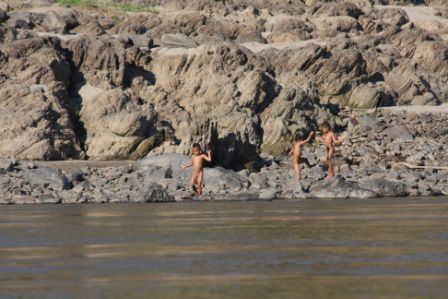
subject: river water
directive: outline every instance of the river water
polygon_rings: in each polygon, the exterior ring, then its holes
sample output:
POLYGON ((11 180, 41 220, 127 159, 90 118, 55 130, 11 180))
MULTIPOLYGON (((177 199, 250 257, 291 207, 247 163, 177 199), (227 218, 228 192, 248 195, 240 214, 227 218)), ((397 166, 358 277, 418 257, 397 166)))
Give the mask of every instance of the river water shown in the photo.
POLYGON ((448 199, 396 199, 335 201, 325 200, 258 202, 197 202, 168 204, 0 206, 0 298, 123 298, 173 298, 357 298, 448 298, 448 199))

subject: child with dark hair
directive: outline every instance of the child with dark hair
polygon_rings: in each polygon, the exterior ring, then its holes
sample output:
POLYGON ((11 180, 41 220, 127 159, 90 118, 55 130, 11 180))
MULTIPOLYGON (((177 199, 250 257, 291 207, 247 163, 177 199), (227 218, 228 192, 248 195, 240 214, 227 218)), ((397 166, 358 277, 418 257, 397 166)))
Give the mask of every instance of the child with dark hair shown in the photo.
POLYGON ((203 181, 203 167, 204 161, 212 161, 211 154, 210 150, 207 151, 207 154, 202 154, 201 147, 197 142, 192 145, 192 157, 190 163, 185 165, 181 165, 182 169, 188 168, 189 167, 193 167, 192 176, 190 182, 190 186, 193 192, 198 196, 202 195, 203 181))
POLYGON ((306 144, 310 141, 313 135, 313 132, 310 132, 307 138, 305 139, 303 133, 298 133, 296 134, 293 146, 290 152, 289 153, 290 158, 291 156, 291 161, 298 181, 300 181, 301 177, 301 172, 299 162, 300 162, 301 150, 302 145, 306 144))
POLYGON ((320 125, 320 129, 324 135, 320 136, 319 135, 319 140, 325 144, 327 153, 327 158, 326 160, 328 168, 328 177, 333 177, 334 175, 334 170, 333 163, 332 159, 335 151, 334 144, 341 144, 344 140, 340 139, 334 134, 330 125, 328 122, 325 122, 320 125))

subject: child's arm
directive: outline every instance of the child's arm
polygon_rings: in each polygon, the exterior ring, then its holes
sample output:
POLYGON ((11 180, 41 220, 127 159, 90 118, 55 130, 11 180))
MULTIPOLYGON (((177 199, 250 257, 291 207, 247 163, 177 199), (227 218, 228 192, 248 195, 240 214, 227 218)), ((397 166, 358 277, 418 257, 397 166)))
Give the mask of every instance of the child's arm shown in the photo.
POLYGON ((310 132, 307 138, 308 139, 303 140, 300 144, 302 145, 308 143, 311 139, 314 133, 315 132, 310 132))
POLYGON ((206 155, 203 155, 203 157, 206 161, 210 162, 212 161, 211 152, 212 151, 208 150, 206 155))
POLYGON ((290 156, 292 156, 294 152, 294 147, 293 147, 288 154, 290 156))
POLYGON ((333 134, 333 142, 336 144, 342 144, 344 140, 342 138, 338 138, 337 136, 333 134))
POLYGON ((318 138, 318 140, 324 143, 324 139, 322 135, 320 135, 316 138, 318 138))
POLYGON ((193 165, 193 160, 192 158, 188 164, 181 164, 181 168, 184 169, 189 168, 187 167, 192 167, 193 165))

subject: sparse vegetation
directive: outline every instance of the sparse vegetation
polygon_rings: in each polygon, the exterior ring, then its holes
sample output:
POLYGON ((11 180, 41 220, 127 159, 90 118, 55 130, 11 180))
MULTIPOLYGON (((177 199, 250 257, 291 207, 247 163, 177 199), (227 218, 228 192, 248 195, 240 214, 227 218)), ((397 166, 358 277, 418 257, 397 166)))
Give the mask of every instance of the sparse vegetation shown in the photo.
POLYGON ((158 14, 158 10, 153 7, 145 5, 140 4, 122 3, 115 0, 111 0, 107 1, 103 0, 56 0, 56 2, 66 6, 75 7, 97 8, 106 9, 112 9, 119 10, 127 12, 148 12, 158 14))

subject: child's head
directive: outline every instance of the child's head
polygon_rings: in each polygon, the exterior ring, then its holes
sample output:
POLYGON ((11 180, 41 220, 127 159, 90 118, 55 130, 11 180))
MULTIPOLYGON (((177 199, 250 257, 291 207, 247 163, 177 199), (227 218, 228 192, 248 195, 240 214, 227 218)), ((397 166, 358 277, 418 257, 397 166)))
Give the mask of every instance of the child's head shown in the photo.
POLYGON ((200 144, 196 143, 195 142, 192 146, 192 154, 195 155, 200 155, 201 153, 201 148, 200 144))
POLYGON ((305 139, 304 133, 300 131, 301 132, 297 132, 294 139, 296 143, 297 142, 302 141, 305 139))
POLYGON ((327 133, 327 132, 331 131, 331 127, 329 123, 326 121, 324 122, 320 125, 320 128, 323 133, 327 133))

